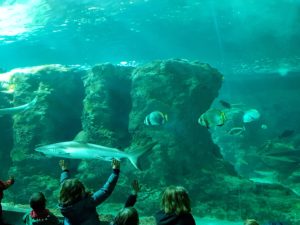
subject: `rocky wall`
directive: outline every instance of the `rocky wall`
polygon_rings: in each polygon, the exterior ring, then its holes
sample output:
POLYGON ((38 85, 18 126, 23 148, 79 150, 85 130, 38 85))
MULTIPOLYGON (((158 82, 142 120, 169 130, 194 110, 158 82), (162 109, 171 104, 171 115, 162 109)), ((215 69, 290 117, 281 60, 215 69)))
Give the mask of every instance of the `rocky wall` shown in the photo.
POLYGON ((10 82, 15 86, 13 97, 13 104, 9 107, 23 105, 37 98, 37 102, 32 108, 20 113, 11 116, 13 120, 13 145, 10 153, 12 165, 9 170, 9 174, 15 176, 16 182, 13 188, 19 190, 11 196, 14 202, 24 203, 28 201, 29 196, 35 191, 44 190, 45 194, 51 199, 56 199, 57 193, 53 191, 57 190, 59 169, 57 163, 58 159, 53 159, 42 156, 34 151, 35 146, 72 139, 81 128, 81 122, 80 118, 82 109, 83 91, 83 85, 81 79, 81 72, 59 65, 50 65, 48 66, 41 66, 19 71, 13 74, 10 82))
MULTIPOLYGON (((125 67, 117 66, 108 63, 94 66, 83 79, 85 93, 85 97, 83 103, 83 108, 81 120, 82 122, 82 130, 78 135, 78 140, 110 147, 117 148, 123 150, 130 145, 131 138, 128 129, 128 121, 129 113, 131 110, 131 99, 130 95, 131 85, 131 73, 133 69, 132 67, 125 67)), ((83 160, 78 167, 77 177, 84 180, 87 185, 94 190, 99 186, 98 182, 104 183, 110 169, 110 163, 97 160, 83 160)))
POLYGON ((85 94, 82 121, 83 130, 85 133, 89 142, 109 146, 114 146, 122 149, 130 144, 130 136, 128 132, 128 116, 131 109, 131 100, 130 95, 131 81, 130 77, 132 71, 132 67, 125 67, 115 66, 111 64, 96 65, 83 80, 84 84, 85 94))

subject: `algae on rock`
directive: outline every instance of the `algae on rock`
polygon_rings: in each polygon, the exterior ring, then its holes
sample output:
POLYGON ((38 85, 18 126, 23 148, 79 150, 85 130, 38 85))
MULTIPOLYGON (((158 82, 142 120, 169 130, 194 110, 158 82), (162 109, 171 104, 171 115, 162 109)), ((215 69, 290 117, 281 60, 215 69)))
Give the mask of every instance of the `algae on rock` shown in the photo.
MULTIPOLYGON (((49 177, 48 182, 56 181, 59 173, 57 159, 51 159, 41 156, 34 150, 36 145, 47 144, 72 139, 77 132, 81 129, 81 122, 80 117, 82 109, 83 87, 81 79, 82 73, 73 69, 58 65, 47 65, 24 70, 13 75, 11 79, 15 86, 14 95, 14 105, 18 106, 28 102, 37 97, 37 102, 32 108, 13 116, 13 147, 10 153, 12 162, 9 173, 15 176, 17 181, 15 185, 21 190, 18 200, 21 202, 27 202, 30 195, 33 190, 41 189, 45 185, 35 178, 49 177), (32 182, 23 182, 30 177, 32 182), (27 184, 25 188, 20 187, 23 184, 27 184), (49 165, 57 165, 53 167, 49 165)), ((57 186, 48 184, 54 191, 57 186)))

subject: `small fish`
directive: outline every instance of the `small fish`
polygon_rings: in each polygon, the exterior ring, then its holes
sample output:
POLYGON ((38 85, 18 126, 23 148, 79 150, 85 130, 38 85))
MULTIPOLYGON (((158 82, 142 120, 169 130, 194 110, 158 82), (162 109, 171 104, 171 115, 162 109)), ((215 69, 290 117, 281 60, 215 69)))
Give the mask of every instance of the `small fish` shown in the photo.
POLYGON ((260 113, 255 109, 250 109, 246 111, 245 110, 243 117, 243 122, 245 123, 249 123, 259 119, 260 117, 260 113))
POLYGON ((209 128, 213 126, 223 126, 226 120, 226 116, 224 112, 220 110, 216 109, 210 109, 204 113, 199 117, 198 122, 201 125, 207 127, 205 128, 209 128))
POLYGON ((146 116, 144 120, 144 124, 148 126, 159 126, 165 124, 168 120, 168 119, 167 115, 159 111, 154 111, 152 112, 146 116))
POLYGON ((293 135, 295 131, 293 130, 284 130, 278 137, 279 139, 286 138, 287 138, 293 135))
POLYGON ((219 103, 224 107, 230 109, 231 108, 231 104, 223 100, 219 100, 219 103))
POLYGON ((242 127, 234 127, 230 129, 227 133, 231 135, 237 135, 235 136, 241 135, 244 131, 245 133, 245 129, 246 130, 244 126, 242 127))

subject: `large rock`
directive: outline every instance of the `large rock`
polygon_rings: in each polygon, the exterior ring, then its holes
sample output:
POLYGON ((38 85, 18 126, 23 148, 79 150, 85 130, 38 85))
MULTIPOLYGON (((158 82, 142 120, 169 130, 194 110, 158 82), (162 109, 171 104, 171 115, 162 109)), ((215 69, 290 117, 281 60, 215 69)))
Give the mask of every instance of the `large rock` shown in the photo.
POLYGON ((130 93, 131 83, 130 76, 132 71, 132 67, 125 67, 115 66, 111 64, 102 64, 94 67, 84 79, 85 96, 82 120, 83 130, 85 133, 89 142, 102 145, 113 146, 121 148, 129 146, 130 137, 128 131, 128 116, 131 109, 131 102, 130 93))
POLYGON ((10 174, 14 175, 17 181, 14 186, 19 189, 17 193, 13 195, 15 200, 22 203, 27 202, 29 197, 33 191, 38 191, 43 190, 53 198, 56 198, 56 192, 52 192, 58 188, 58 176, 59 172, 57 163, 58 159, 51 159, 44 157, 40 157, 33 149, 38 145, 47 144, 72 139, 81 128, 81 122, 80 117, 82 109, 83 91, 83 85, 81 79, 82 72, 66 67, 59 65, 49 65, 29 68, 13 72, 10 81, 15 87, 13 98, 13 106, 18 106, 29 102, 37 96, 37 102, 34 107, 23 112, 13 115, 13 146, 10 153, 12 164, 9 171, 10 174))
POLYGON ((196 62, 190 62, 182 60, 169 60, 167 61, 157 61, 138 68, 133 73, 131 94, 132 98, 132 110, 130 114, 129 129, 132 135, 132 145, 139 145, 140 142, 151 140, 159 143, 159 147, 157 147, 149 157, 151 158, 151 176, 146 173, 150 182, 159 180, 162 184, 177 182, 182 182, 182 178, 199 172, 198 170, 202 168, 217 169, 223 173, 234 174, 234 170, 223 161, 217 146, 213 144, 208 129, 200 126, 197 122, 200 115, 208 109, 212 102, 218 95, 218 91, 222 83, 222 75, 216 70, 212 68, 207 64, 196 62), (168 121, 164 126, 156 127, 146 126, 143 122, 146 115, 153 111, 160 111, 168 115, 168 121), (171 173, 176 176, 170 176, 171 173))
MULTIPOLYGON (((114 148, 117 148, 122 150, 130 145, 130 141, 131 139, 128 130, 128 116, 131 109, 131 100, 130 96, 132 67, 122 67, 107 63, 94 66, 83 79, 85 94, 83 105, 82 118, 81 116, 83 130, 78 135, 78 140, 114 148)), ((78 168, 79 172, 77 176, 79 179, 83 179, 88 186, 94 190, 99 187, 99 183, 94 181, 101 177, 101 183, 104 183, 107 176, 110 170, 110 165, 109 163, 97 160, 89 160, 87 161, 82 161, 78 168)))

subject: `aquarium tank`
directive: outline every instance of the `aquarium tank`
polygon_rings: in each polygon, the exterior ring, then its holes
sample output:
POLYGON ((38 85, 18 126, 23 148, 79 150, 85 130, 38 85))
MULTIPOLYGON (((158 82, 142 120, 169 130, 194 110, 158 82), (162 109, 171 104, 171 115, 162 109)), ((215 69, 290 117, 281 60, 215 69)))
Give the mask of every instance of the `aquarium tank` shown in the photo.
MULTIPOLYGON (((14 212, 21 216, 30 211, 29 198, 34 192, 42 192, 47 200, 47 208, 62 220, 61 186, 60 177, 62 170, 67 168, 72 178, 77 178, 85 187, 85 192, 95 193, 103 186, 112 172, 112 159, 120 160, 120 171, 119 178, 111 194, 96 208, 102 224, 109 224, 123 207, 132 189, 132 182, 137 179, 141 187, 134 206, 139 214, 140 225, 169 224, 157 222, 157 213, 161 208, 162 194, 166 188, 172 185, 185 187, 190 200, 191 214, 197 225, 232 225, 243 224, 246 219, 254 219, 260 224, 300 224, 300 25, 300 0, 74 0, 0 0, 0 181, 5 182, 14 176, 14 184, 3 191, 2 205, 4 221, 11 224, 23 224, 17 221, 9 222, 17 217, 8 214, 14 212)), ((166 213, 178 217, 182 214, 166 213)))

